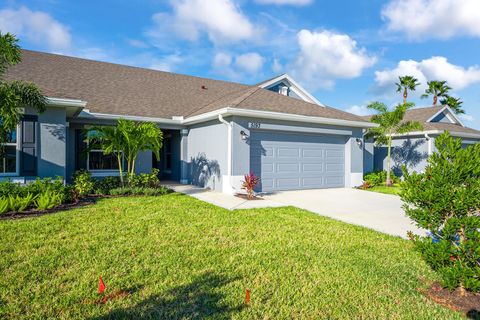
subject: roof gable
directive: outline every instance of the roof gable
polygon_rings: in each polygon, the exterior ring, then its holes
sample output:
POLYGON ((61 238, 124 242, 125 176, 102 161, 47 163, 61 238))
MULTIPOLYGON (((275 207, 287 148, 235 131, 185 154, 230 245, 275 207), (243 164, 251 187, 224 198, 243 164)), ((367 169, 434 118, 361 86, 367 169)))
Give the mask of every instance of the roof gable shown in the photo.
POLYGON ((465 126, 461 121, 455 114, 448 106, 445 106, 442 108, 432 116, 428 119, 425 121, 428 122, 434 123, 439 122, 450 123, 460 125, 465 128, 465 126))
POLYGON ((283 84, 287 86, 292 92, 302 100, 307 102, 316 104, 323 107, 326 106, 318 100, 306 90, 291 77, 287 74, 282 74, 282 75, 272 78, 258 84, 257 86, 264 89, 269 89, 279 85, 279 84, 283 84))

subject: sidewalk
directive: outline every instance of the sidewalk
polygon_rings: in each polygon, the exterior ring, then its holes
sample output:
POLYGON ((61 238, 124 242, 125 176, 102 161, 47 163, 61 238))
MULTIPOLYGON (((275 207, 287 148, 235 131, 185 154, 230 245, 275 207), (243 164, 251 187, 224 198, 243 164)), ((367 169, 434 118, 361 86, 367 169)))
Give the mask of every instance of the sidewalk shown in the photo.
POLYGON ((176 192, 188 195, 198 199, 212 204, 229 210, 244 209, 275 207, 287 206, 272 200, 245 200, 235 196, 213 191, 206 189, 190 185, 185 185, 173 182, 166 182, 164 185, 176 192))

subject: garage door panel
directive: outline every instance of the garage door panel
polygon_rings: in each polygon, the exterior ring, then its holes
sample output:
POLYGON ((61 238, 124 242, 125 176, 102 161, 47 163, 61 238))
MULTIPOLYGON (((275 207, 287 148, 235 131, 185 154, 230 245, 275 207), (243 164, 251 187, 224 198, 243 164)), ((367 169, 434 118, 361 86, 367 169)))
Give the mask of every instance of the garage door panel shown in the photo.
POLYGON ((273 133, 257 131, 253 131, 251 135, 251 170, 262 179, 258 191, 269 191, 337 187, 344 187, 344 159, 345 137, 282 133, 277 132, 273 133))

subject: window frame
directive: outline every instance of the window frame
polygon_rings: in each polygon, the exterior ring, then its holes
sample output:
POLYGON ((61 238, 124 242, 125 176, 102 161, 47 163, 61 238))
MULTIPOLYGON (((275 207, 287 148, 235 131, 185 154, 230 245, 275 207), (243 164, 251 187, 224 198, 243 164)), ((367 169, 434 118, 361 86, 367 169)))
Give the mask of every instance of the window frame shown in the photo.
MULTIPOLYGON (((87 146, 87 150, 88 150, 86 159, 86 170, 92 173, 92 176, 119 176, 119 169, 90 169, 90 153, 93 152, 101 152, 104 156, 103 152, 104 153, 103 149, 95 149, 89 150, 88 149, 90 143, 88 140, 86 144, 87 146)), ((121 151, 122 155, 122 166, 124 166, 125 156, 124 158, 124 153, 125 152, 121 151)), ((116 157, 115 153, 118 151, 116 149, 111 155, 115 157, 116 159, 116 157)))
MULTIPOLYGON (((10 147, 14 146, 15 148, 15 165, 16 169, 15 172, 0 172, 0 177, 15 177, 19 176, 20 168, 20 150, 21 132, 21 128, 20 124, 18 124, 16 130, 16 142, 12 143, 8 143, 2 144, 7 147, 10 146, 10 147)), ((1 158, 0 158, 3 162, 4 160, 5 159, 1 158)))

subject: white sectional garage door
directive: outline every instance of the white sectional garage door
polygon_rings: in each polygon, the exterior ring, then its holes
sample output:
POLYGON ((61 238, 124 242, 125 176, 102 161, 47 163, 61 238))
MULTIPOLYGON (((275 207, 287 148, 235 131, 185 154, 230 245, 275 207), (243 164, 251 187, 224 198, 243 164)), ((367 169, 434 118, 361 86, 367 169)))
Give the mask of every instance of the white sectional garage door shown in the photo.
POLYGON ((329 135, 302 134, 271 132, 252 131, 250 142, 250 161, 251 171, 262 179, 257 191, 267 192, 272 191, 323 188, 345 187, 345 147, 346 137, 329 135))

